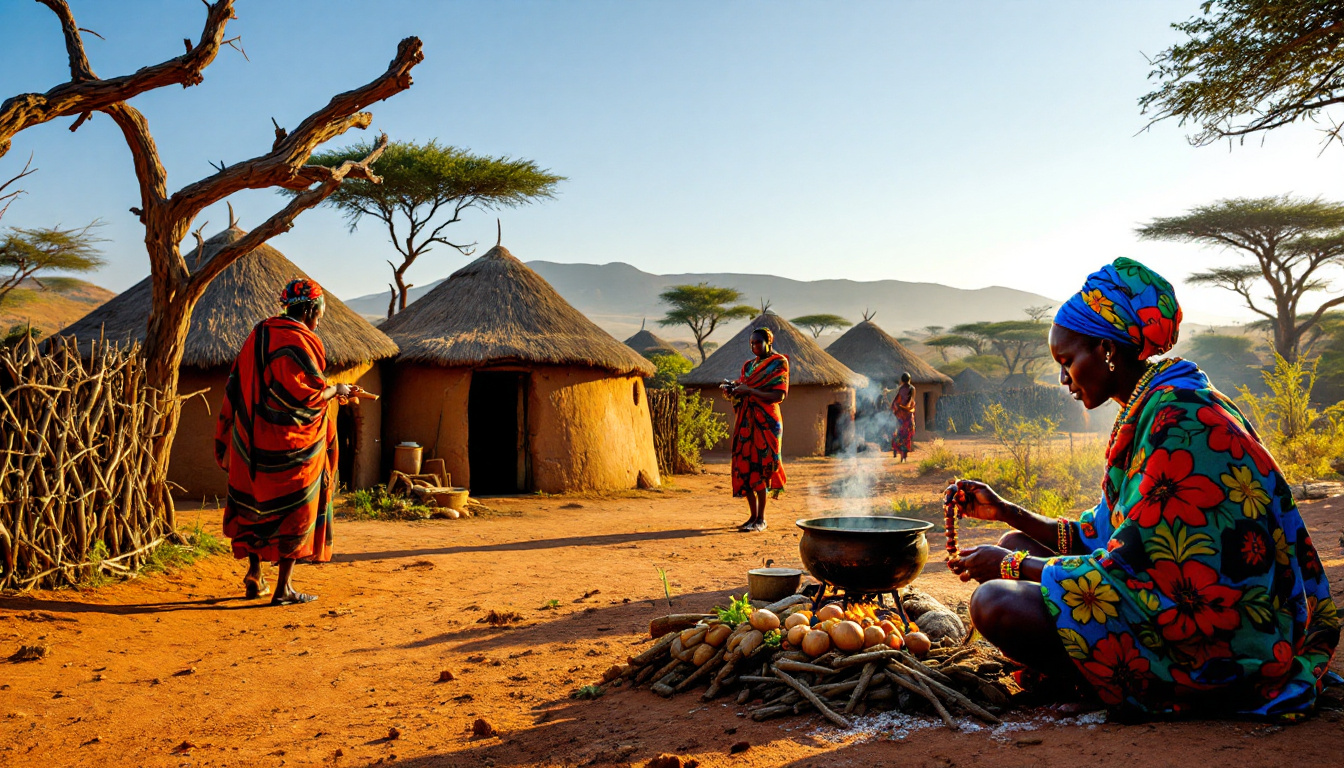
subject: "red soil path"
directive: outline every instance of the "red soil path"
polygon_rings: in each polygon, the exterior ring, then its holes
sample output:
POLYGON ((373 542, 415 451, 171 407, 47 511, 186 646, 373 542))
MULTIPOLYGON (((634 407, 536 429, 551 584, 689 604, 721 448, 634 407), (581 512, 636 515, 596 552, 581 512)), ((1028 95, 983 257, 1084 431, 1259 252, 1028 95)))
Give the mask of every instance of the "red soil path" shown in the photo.
MULTIPOLYGON (((796 564, 798 534, 792 519, 844 506, 833 494, 837 461, 791 462, 792 492, 772 508, 772 528, 755 536, 733 532, 746 507, 728 497, 726 467, 716 462, 705 475, 677 478, 671 490, 604 497, 528 497, 490 502, 517 515, 456 521, 338 522, 335 563, 297 569, 297 585, 322 597, 314 604, 280 609, 240 600, 242 567, 228 557, 214 557, 185 570, 91 591, 38 592, 0 599, 0 659, 26 643, 50 647, 43 661, 0 664, 0 766, 396 765, 407 766, 640 765, 660 753, 678 753, 705 766, 940 766, 1069 765, 1107 761, 1148 766, 1213 764, 1317 766, 1339 764, 1344 731, 1336 711, 1287 728, 1248 722, 1195 722, 1128 725, 1045 721, 1032 730, 995 734, 922 729, 901 740, 825 739, 834 730, 814 716, 754 723, 723 699, 706 705, 692 692, 665 701, 644 690, 613 690, 595 701, 573 701, 567 695, 646 642, 646 622, 669 611, 655 567, 668 570, 675 611, 702 610, 743 589, 746 570, 772 558, 777 565, 796 564), (522 613, 523 622, 501 629, 477 622, 490 609, 522 613), (478 716, 498 730, 496 737, 473 737, 469 729, 478 716), (745 740, 751 748, 731 756, 729 746, 745 740), (457 679, 437 683, 441 669, 457 679)), ((941 478, 916 478, 913 463, 900 467, 876 457, 862 462, 877 480, 873 504, 898 496, 933 502, 941 478)), ((1344 585, 1344 559, 1337 541, 1344 519, 1344 498, 1304 507, 1333 584, 1344 585)), ((967 598, 971 589, 952 578, 936 555, 918 584, 952 605, 967 598)), ((967 543, 989 541, 995 530, 965 530, 967 543)), ((217 510, 204 510, 201 519, 217 528, 217 510)), ((930 548, 941 550, 942 536, 934 529, 930 548)))

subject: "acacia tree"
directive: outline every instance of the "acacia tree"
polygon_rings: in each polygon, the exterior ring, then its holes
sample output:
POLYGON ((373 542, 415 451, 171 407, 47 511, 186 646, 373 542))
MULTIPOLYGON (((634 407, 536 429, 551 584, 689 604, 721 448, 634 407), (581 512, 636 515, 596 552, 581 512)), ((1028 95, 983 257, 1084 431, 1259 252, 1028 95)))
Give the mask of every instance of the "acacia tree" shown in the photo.
MULTIPOLYGON (((1201 15, 1172 26, 1189 38, 1155 56, 1150 77, 1162 85, 1139 100, 1144 113, 1153 114, 1153 122, 1171 118, 1199 125, 1190 139, 1195 146, 1269 130, 1304 119, 1317 120, 1327 108, 1344 102, 1344 6, 1336 0, 1207 0, 1201 4, 1201 15)), ((1339 140, 1344 124, 1331 119, 1325 141, 1339 140)))
MULTIPOLYGON (((230 265, 272 237, 289 230, 298 214, 320 204, 348 178, 377 181, 370 167, 387 144, 384 136, 368 156, 333 168, 307 162, 318 146, 354 128, 367 128, 373 116, 363 109, 411 86, 410 70, 423 59, 420 41, 412 36, 401 41, 389 69, 367 84, 333 97, 325 106, 308 116, 291 133, 278 126, 270 152, 225 167, 170 194, 165 171, 145 116, 127 102, 135 96, 170 85, 190 87, 203 81, 203 72, 224 45, 236 45, 237 38, 225 39, 225 27, 235 16, 232 0, 207 1, 205 25, 198 42, 185 41, 185 54, 116 78, 99 79, 85 54, 81 30, 65 0, 38 0, 53 11, 62 25, 71 79, 43 93, 22 93, 0 103, 0 157, 10 149, 12 136, 25 129, 64 117, 74 117, 73 131, 97 112, 109 116, 120 129, 130 151, 140 189, 141 203, 130 210, 145 225, 145 243, 151 270, 152 302, 144 347, 147 380, 156 391, 164 417, 152 445, 153 464, 146 479, 154 514, 164 517, 171 531, 176 526, 167 481, 168 456, 178 421, 178 373, 192 310, 211 281, 230 265), (192 271, 179 249, 201 211, 239 191, 276 187, 299 191, 288 204, 242 238, 219 251, 214 258, 192 271)), ((204 243, 199 230, 194 231, 198 248, 204 243)))
POLYGON ((789 321, 795 325, 803 327, 811 332, 814 339, 818 339, 821 334, 831 329, 841 329, 851 327, 854 323, 836 314, 813 314, 802 316, 789 321))
POLYGON ((1344 263, 1344 204, 1282 196, 1256 199, 1228 199, 1195 208, 1181 216, 1156 219, 1136 230, 1142 239, 1184 242, 1223 248, 1254 260, 1254 264, 1225 266, 1194 274, 1188 279, 1193 283, 1215 286, 1238 294, 1248 308, 1272 323, 1274 350, 1291 363, 1299 358, 1304 337, 1317 325, 1328 310, 1344 302, 1344 295, 1328 299, 1313 310, 1301 306, 1309 294, 1329 288, 1326 271, 1344 263), (1256 294, 1263 285, 1269 288, 1270 309, 1259 305, 1256 294))
POLYGON ((757 311, 750 306, 737 304, 742 298, 742 293, 736 289, 721 287, 701 283, 696 285, 677 285, 660 294, 660 300, 672 307, 658 323, 663 326, 685 325, 689 327, 695 339, 701 362, 705 361, 707 354, 705 339, 714 332, 720 323, 728 320, 754 317, 757 311))
POLYGON ((953 327, 948 334, 927 339, 924 344, 937 348, 965 348, 970 356, 977 357, 992 353, 1001 359, 1009 376, 1019 372, 1028 373, 1033 365, 1048 354, 1048 337, 1049 325, 1039 320, 979 322, 961 324, 953 327))
MULTIPOLYGON (((356 179, 340 186, 325 203, 344 212, 352 232, 364 216, 373 216, 387 227, 391 242, 401 257, 400 265, 390 262, 394 282, 388 316, 406 308, 409 288, 404 275, 416 260, 438 243, 471 256, 473 245, 450 242, 443 230, 460 220, 464 211, 473 207, 489 210, 514 207, 553 197, 556 184, 566 179, 541 168, 532 160, 481 156, 431 140, 426 143, 391 142, 373 166, 382 183, 356 179)), ((312 164, 335 167, 367 156, 374 147, 366 142, 312 156, 312 164)))
POLYGON ((50 272, 90 272, 103 265, 104 261, 95 245, 101 239, 93 236, 97 222, 79 229, 62 229, 58 227, 32 229, 14 228, 0 242, 0 305, 19 297, 29 290, 20 287, 29 280, 35 283, 39 290, 61 290, 71 286, 72 279, 46 276, 50 272))

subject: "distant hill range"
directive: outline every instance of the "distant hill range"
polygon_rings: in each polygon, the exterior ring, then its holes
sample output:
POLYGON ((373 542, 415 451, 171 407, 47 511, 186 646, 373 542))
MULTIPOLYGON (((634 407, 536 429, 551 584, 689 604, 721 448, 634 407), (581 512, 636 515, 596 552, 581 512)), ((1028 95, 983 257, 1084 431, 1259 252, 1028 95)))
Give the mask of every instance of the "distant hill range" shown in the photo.
POLYGON ((37 289, 37 285, 29 281, 12 293, 0 307, 0 334, 14 325, 31 325, 46 336, 71 324, 115 296, 113 292, 84 281, 76 281, 74 287, 61 291, 44 291, 37 289))
MULTIPOLYGON (((689 332, 679 327, 660 328, 656 322, 667 310, 657 296, 672 285, 701 283, 736 288, 744 293, 744 303, 756 306, 767 300, 774 312, 786 318, 819 313, 835 313, 857 323, 865 310, 877 312, 874 321, 896 337, 930 325, 952 326, 959 323, 1022 318, 1025 307, 1058 303, 1041 295, 1003 287, 960 289, 933 283, 917 283, 892 280, 870 281, 836 280, 802 281, 766 275, 722 273, 655 275, 620 261, 601 265, 532 261, 527 264, 549 282, 565 299, 619 340, 637 333, 645 319, 650 329, 667 339, 689 338, 689 332)), ((346 300, 348 306, 374 321, 385 318, 389 294, 379 293, 346 300)), ((411 301, 437 286, 441 280, 409 291, 411 301)), ((738 326, 717 331, 711 339, 725 341, 738 326)))

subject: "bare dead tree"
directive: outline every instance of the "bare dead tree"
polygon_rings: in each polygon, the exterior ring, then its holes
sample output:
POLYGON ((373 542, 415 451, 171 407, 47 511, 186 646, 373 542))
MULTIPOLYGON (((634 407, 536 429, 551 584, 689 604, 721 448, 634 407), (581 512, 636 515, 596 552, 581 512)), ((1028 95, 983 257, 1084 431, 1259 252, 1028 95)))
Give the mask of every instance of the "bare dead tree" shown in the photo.
POLYGON ((10 206, 16 199, 26 192, 22 189, 17 188, 6 192, 7 189, 38 169, 31 169, 32 155, 20 172, 0 185, 0 219, 2 219, 10 206))
POLYGON ((130 209, 145 226, 145 242, 151 270, 152 302, 145 343, 147 383, 168 403, 167 425, 153 447, 154 462, 147 480, 150 500, 172 523, 173 509, 167 482, 168 454, 176 430, 178 372, 192 310, 212 280, 228 266, 274 236, 290 230, 297 215, 320 204, 348 179, 380 180, 369 169, 388 144, 384 135, 365 157, 333 167, 312 166, 307 160, 320 145, 355 128, 366 129, 373 118, 364 108, 407 89, 412 83, 410 70, 423 59, 419 38, 402 39, 387 70, 369 83, 336 96, 290 131, 278 128, 271 152, 230 165, 169 195, 166 174, 145 116, 127 101, 143 93, 170 85, 193 86, 203 81, 203 72, 225 44, 240 49, 237 38, 225 39, 225 27, 235 16, 232 0, 203 1, 208 11, 199 41, 184 40, 185 54, 123 76, 105 79, 96 76, 86 55, 81 34, 66 0, 37 0, 52 10, 62 23, 71 79, 43 93, 20 94, 0 103, 0 157, 8 151, 12 137, 21 130, 64 117, 75 117, 70 130, 75 130, 97 111, 109 116, 121 130, 131 154, 141 193, 140 206, 130 209), (192 271, 179 248, 200 211, 242 190, 276 188, 302 191, 263 223, 192 271))

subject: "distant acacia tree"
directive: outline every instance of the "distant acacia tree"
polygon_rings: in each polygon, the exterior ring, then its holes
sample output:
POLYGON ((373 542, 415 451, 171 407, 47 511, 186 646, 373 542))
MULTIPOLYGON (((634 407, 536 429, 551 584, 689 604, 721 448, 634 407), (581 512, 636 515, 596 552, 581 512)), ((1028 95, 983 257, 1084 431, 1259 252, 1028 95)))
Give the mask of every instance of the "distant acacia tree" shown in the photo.
MULTIPOLYGON (((438 243, 470 256, 474 245, 451 242, 444 232, 448 226, 461 220, 463 212, 473 207, 488 210, 516 207, 552 196, 562 177, 541 168, 532 160, 474 155, 467 151, 431 140, 425 143, 391 141, 371 169, 381 177, 381 183, 350 179, 325 200, 327 205, 343 211, 353 232, 364 216, 372 216, 386 225, 392 245, 402 257, 399 265, 389 261, 393 274, 393 303, 389 305, 389 316, 406 307, 410 285, 406 281, 406 272, 418 258, 438 243)), ((358 143, 350 147, 314 154, 311 163, 333 167, 368 156, 372 149, 371 143, 358 143)))
POLYGON ((1177 241, 1229 249, 1236 254, 1253 258, 1253 264, 1225 266, 1194 274, 1189 278, 1192 283, 1216 286, 1238 294, 1247 307, 1273 324, 1274 351, 1290 362, 1295 362, 1301 353, 1303 340, 1329 309, 1344 303, 1344 296, 1330 297, 1313 310, 1301 306, 1309 293, 1328 289, 1327 271, 1344 263, 1344 204, 1285 196, 1253 199, 1228 199, 1195 208, 1181 216, 1156 219, 1136 230, 1142 239, 1177 241), (1267 286, 1272 307, 1262 307, 1256 298, 1261 286, 1267 286))
POLYGON ((53 272, 87 272, 95 270, 105 263, 94 244, 102 240, 94 235, 96 222, 80 229, 43 228, 37 229, 14 228, 0 240, 0 306, 26 295, 30 290, 22 287, 25 282, 32 281, 41 290, 64 290, 76 282, 70 278, 49 276, 53 272))
POLYGON ((802 327, 810 331, 815 339, 828 330, 852 327, 852 322, 836 314, 813 314, 798 317, 789 321, 793 324, 802 327))
MULTIPOLYGON (((1200 5, 1201 15, 1172 26, 1189 38, 1156 55, 1150 77, 1162 85, 1140 99, 1141 108, 1156 121, 1172 118, 1199 126, 1189 140, 1197 145, 1269 130, 1304 119, 1316 120, 1327 107, 1344 103, 1344 5, 1336 0, 1207 0, 1200 5)), ((1325 141, 1338 140, 1344 124, 1331 119, 1325 141)))
POLYGON ((1034 320, 1017 321, 978 322, 962 324, 952 327, 947 334, 926 339, 923 344, 939 349, 962 348, 972 357, 982 357, 991 353, 1000 359, 1008 376, 1019 372, 1028 373, 1033 365, 1048 354, 1047 348, 1049 324, 1034 320))
POLYGON ((695 339, 701 363, 706 359, 708 352, 705 341, 721 323, 729 320, 755 317, 757 311, 751 306, 738 304, 742 299, 742 293, 736 289, 700 284, 674 286, 660 294, 660 300, 671 307, 663 318, 658 321, 661 326, 687 325, 695 339))

